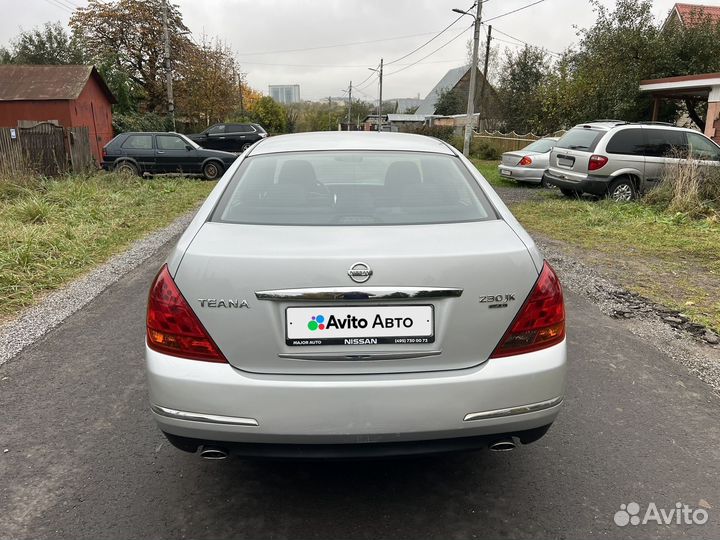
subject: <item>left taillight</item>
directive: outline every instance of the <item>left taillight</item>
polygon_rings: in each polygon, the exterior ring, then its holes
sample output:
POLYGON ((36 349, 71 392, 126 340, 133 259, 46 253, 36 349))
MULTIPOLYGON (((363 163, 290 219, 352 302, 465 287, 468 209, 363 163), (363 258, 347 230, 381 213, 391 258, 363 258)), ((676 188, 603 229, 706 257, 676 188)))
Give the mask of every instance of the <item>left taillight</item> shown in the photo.
POLYGON ((545 261, 542 271, 535 284, 533 289, 502 339, 489 358, 498 358, 516 355, 540 350, 561 342, 565 336, 565 315, 563 293, 559 279, 550 265, 545 261))
POLYGON ((101 151, 102 159, 105 160, 106 160, 107 156, 107 151, 105 147, 103 147, 101 151))
POLYGON ((161 353, 188 359, 226 363, 227 361, 205 329, 177 287, 166 265, 164 265, 156 277, 150 290, 147 312, 147 343, 150 348, 161 353))
POLYGON ((524 156, 519 162, 518 165, 523 166, 528 166, 532 164, 533 163, 532 158, 528 156, 524 156))

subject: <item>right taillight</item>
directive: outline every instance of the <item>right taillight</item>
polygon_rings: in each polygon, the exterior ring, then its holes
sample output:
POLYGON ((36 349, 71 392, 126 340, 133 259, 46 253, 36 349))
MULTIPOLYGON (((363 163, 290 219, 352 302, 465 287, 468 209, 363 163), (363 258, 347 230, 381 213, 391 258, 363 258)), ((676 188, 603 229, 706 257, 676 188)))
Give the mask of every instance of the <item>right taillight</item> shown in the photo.
POLYGON ((608 158, 606 156, 598 155, 591 155, 589 159, 588 170, 591 171, 597 170, 601 168, 608 162, 608 158))
POLYGON ((565 314, 562 288, 558 278, 551 266, 545 262, 541 273, 526 301, 490 357, 497 358, 511 356, 531 352, 546 348, 561 342, 565 336, 565 314))
POLYGON ((528 166, 532 164, 533 163, 532 158, 528 156, 524 156, 519 162, 518 165, 523 166, 528 166))
POLYGON ((161 353, 184 358, 214 362, 228 362, 205 329, 177 287, 165 264, 158 274, 150 290, 147 313, 147 343, 150 348, 161 353))

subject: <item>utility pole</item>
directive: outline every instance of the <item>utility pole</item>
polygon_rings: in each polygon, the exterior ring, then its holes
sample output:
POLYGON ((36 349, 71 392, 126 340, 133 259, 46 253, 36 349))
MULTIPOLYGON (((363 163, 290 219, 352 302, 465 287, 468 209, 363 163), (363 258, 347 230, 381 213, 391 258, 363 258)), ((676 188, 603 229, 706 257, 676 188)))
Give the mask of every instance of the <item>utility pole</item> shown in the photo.
POLYGON ((367 68, 371 71, 378 73, 379 77, 379 94, 377 114, 377 120, 376 124, 378 133, 381 131, 382 123, 382 95, 383 73, 383 60, 381 57, 379 68, 367 68))
POLYGON ((348 131, 351 121, 351 117, 352 95, 352 82, 351 80, 349 85, 348 104, 348 119, 347 117, 348 131))
POLYGON ((468 97, 467 116, 464 137, 463 152, 464 156, 468 157, 470 152, 470 145, 472 134, 472 126, 474 111, 475 85, 476 87, 479 40, 483 1, 477 0, 477 9, 474 22, 473 51, 470 78, 470 84, 468 97))
POLYGON ((242 78, 243 74, 244 73, 240 72, 238 81, 239 89, 239 103, 240 107, 241 117, 244 118, 244 111, 243 90, 243 83, 242 78))
POLYGON ((487 113, 484 100, 485 89, 487 81, 488 73, 488 66, 490 51, 491 37, 492 29, 492 25, 488 25, 488 29, 484 62, 483 81, 482 81, 480 93, 480 108, 478 122, 478 131, 480 127, 480 122, 483 113, 487 113))
POLYGON ((176 131, 175 113, 172 76, 171 54, 169 33, 168 24, 168 0, 163 0, 162 10, 164 37, 164 57, 166 73, 168 113, 170 117, 173 131, 176 131))
POLYGON ((379 94, 378 117, 378 133, 381 132, 382 126, 382 102, 383 74, 383 58, 381 58, 379 72, 379 94))

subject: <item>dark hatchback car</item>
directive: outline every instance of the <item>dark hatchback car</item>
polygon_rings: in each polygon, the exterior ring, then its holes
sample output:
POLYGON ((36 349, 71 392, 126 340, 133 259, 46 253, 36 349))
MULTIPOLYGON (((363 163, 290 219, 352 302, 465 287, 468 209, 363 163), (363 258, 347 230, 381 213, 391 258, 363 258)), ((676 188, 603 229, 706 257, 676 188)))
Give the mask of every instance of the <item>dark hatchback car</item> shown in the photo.
POLYGON ((232 152, 243 152, 253 144, 258 141, 268 136, 266 130, 258 124, 249 124, 222 123, 211 126, 201 133, 189 135, 191 139, 204 148, 220 150, 232 152))
POLYGON ((107 170, 113 170, 138 175, 168 173, 201 174, 208 180, 220 178, 225 170, 233 163, 238 155, 232 153, 202 148, 183 134, 160 132, 127 132, 114 137, 103 149, 102 167, 107 170))

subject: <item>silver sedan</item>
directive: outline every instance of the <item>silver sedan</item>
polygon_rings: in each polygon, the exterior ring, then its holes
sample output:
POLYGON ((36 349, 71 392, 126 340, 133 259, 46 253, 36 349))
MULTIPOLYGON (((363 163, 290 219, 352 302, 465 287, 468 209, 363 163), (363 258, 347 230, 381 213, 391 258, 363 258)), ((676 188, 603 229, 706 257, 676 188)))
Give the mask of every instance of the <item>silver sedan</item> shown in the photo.
POLYGON ((565 317, 562 289, 557 277, 527 234, 474 166, 451 146, 436 139, 407 134, 324 132, 272 137, 255 144, 228 169, 177 244, 151 286, 147 315, 146 356, 152 415, 173 445, 210 459, 250 455, 321 458, 412 454, 476 448, 507 450, 538 440, 556 419, 564 395, 566 364, 565 317))
POLYGON ((559 138, 555 137, 547 137, 537 140, 520 150, 502 153, 501 162, 498 167, 500 175, 503 178, 528 183, 543 183, 543 176, 549 165, 549 160, 550 152, 559 138))

